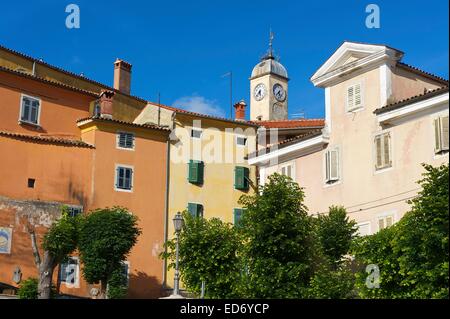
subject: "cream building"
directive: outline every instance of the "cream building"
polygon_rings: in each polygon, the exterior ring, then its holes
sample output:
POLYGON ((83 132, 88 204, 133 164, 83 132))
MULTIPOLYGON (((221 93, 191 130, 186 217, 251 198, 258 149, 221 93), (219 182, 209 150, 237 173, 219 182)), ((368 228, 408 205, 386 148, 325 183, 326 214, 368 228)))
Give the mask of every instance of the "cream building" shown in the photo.
POLYGON ((436 166, 449 162, 448 127, 449 100, 448 81, 441 78, 402 63, 403 52, 386 46, 344 42, 311 78, 312 84, 325 90, 325 127, 283 141, 274 148, 267 148, 251 155, 248 163, 259 167, 260 181, 263 185, 270 174, 277 172, 289 175, 304 188, 307 206, 311 214, 326 213, 330 205, 342 205, 347 209, 349 216, 358 223, 360 234, 371 234, 398 221, 410 208, 407 201, 415 196, 420 189, 417 183, 424 171, 420 163, 427 163, 436 166))

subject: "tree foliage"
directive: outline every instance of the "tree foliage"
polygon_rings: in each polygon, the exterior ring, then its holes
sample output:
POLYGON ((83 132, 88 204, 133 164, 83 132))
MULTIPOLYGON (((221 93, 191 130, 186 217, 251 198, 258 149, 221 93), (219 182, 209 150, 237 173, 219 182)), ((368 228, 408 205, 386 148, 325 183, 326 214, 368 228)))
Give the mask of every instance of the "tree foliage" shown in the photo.
POLYGON ((449 257, 449 208, 448 203, 449 197, 448 164, 438 167, 423 165, 426 171, 423 178, 419 183, 422 187, 422 191, 411 202, 412 208, 397 224, 356 242, 354 250, 358 263, 363 266, 371 264, 377 265, 380 270, 380 289, 368 289, 365 285, 366 274, 363 267, 359 274, 357 283, 361 297, 374 298, 449 298, 449 275, 448 271, 449 257))
MULTIPOLYGON (((231 298, 236 297, 236 280, 239 273, 237 252, 240 242, 238 234, 231 224, 227 224, 216 218, 209 220, 193 217, 188 213, 184 211, 183 216, 185 222, 184 227, 179 236, 179 250, 180 254, 179 265, 181 272, 181 279, 186 288, 192 293, 199 295, 201 290, 202 281, 205 281, 206 287, 205 298, 231 298)), ((162 255, 172 261, 170 267, 175 268, 175 252, 176 239, 168 242, 168 253, 162 255)))
POLYGON ((137 225, 137 217, 128 212, 125 208, 117 207, 100 209, 91 212, 83 218, 80 226, 79 243, 79 247, 80 259, 83 264, 83 276, 88 283, 101 283, 102 296, 106 294, 106 285, 114 271, 121 269, 121 262, 125 260, 130 251, 137 241, 137 239, 141 232, 137 225))
POLYGON ((21 282, 18 292, 18 295, 19 299, 38 299, 38 279, 34 278, 30 278, 21 282))
POLYGON ((303 297, 313 271, 314 258, 313 249, 312 222, 303 203, 304 195, 303 190, 289 178, 278 174, 270 175, 267 182, 255 195, 243 196, 240 201, 246 210, 241 221, 240 229, 244 238, 243 255, 244 261, 247 271, 244 279, 245 295, 251 298, 299 298, 303 297))

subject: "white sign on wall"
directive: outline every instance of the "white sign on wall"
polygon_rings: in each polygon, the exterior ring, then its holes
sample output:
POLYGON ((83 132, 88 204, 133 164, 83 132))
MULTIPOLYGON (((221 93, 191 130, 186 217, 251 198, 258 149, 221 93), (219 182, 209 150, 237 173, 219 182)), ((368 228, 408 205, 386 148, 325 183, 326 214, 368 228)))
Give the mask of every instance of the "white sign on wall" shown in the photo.
POLYGON ((0 254, 10 254, 11 250, 12 234, 12 228, 0 227, 0 254))

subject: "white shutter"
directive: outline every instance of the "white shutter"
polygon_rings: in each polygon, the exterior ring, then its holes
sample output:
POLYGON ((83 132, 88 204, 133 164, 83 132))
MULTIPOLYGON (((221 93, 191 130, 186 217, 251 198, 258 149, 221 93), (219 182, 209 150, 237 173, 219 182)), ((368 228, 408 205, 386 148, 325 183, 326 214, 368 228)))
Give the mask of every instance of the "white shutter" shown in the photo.
POLYGON ((330 180, 330 153, 328 150, 325 154, 325 166, 326 182, 328 183, 330 180))
POLYGON ((354 107, 354 86, 350 86, 348 89, 347 94, 347 108, 348 110, 352 110, 354 107))
POLYGON ((358 108, 362 106, 362 101, 361 86, 362 85, 358 84, 354 86, 354 108, 358 108))
POLYGON ((449 149, 449 116, 445 116, 440 118, 440 130, 441 150, 444 151, 448 151, 449 149))
POLYGON ((390 167, 392 164, 391 158, 390 139, 390 134, 388 133, 384 135, 383 153, 384 157, 384 167, 390 167))
POLYGON ((386 219, 386 227, 388 227, 392 226, 393 222, 393 217, 391 216, 387 216, 386 219))
POLYGON ((381 136, 377 136, 375 137, 376 159, 376 169, 378 169, 382 168, 383 164, 382 155, 382 143, 381 136))
POLYGON ((442 148, 441 147, 441 132, 440 125, 441 123, 440 118, 436 118, 435 120, 434 118, 434 122, 435 140, 435 153, 437 153, 441 152, 442 148))
POLYGON ((287 177, 288 175, 291 179, 292 177, 292 169, 291 165, 290 165, 286 167, 287 171, 287 177))
POLYGON ((381 230, 385 228, 384 218, 380 218, 379 221, 379 230, 381 230))
POLYGON ((331 181, 335 181, 339 179, 339 154, 337 149, 330 151, 330 179, 331 181))

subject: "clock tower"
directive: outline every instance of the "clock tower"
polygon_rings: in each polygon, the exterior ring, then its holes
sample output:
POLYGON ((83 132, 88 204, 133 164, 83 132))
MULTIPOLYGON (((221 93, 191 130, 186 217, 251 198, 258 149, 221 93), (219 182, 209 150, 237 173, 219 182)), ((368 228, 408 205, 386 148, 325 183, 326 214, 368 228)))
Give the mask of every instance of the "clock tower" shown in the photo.
POLYGON ((251 97, 250 100, 250 119, 254 121, 263 120, 261 121, 272 120, 284 120, 288 118, 288 83, 289 79, 285 67, 274 57, 272 48, 273 34, 271 33, 270 38, 269 49, 267 53, 258 64, 254 68, 250 80, 251 97))

